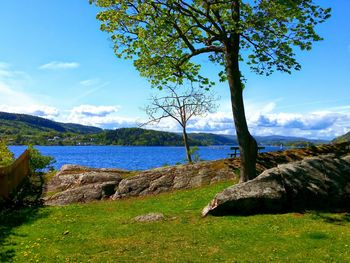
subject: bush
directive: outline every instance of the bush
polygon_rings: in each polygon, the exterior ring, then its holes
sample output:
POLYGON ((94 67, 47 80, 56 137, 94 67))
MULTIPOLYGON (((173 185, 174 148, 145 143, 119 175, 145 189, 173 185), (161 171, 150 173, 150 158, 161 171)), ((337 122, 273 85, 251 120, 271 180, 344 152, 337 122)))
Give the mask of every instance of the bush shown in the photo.
POLYGON ((8 148, 5 142, 0 140, 0 166, 7 166, 12 164, 14 160, 14 156, 13 154, 8 148))
POLYGON ((195 163, 201 161, 202 161, 199 154, 199 147, 197 146, 192 146, 194 147, 190 147, 190 154, 192 158, 192 162, 195 163))
POLYGON ((45 156, 41 154, 39 150, 35 149, 34 147, 30 145, 28 148, 30 156, 30 169, 33 174, 42 170, 53 170, 53 164, 56 162, 54 158, 50 156, 45 156))

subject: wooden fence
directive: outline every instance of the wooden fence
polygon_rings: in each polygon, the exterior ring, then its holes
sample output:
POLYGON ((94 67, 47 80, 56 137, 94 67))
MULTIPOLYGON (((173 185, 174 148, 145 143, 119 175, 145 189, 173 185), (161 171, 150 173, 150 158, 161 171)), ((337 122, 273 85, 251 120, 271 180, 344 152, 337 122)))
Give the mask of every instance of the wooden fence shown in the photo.
POLYGON ((30 174, 29 159, 30 159, 28 150, 26 150, 14 163, 8 166, 4 167, 0 167, 0 198, 2 197, 4 199, 8 199, 11 193, 15 190, 25 177, 29 175, 30 174))

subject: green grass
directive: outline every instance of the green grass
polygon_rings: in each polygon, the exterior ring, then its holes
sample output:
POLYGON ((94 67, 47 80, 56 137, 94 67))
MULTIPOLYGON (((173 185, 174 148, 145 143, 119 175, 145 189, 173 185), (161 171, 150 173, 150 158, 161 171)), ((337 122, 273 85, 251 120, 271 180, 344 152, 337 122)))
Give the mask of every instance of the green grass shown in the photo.
POLYGON ((328 214, 311 212, 304 214, 259 215, 245 217, 233 216, 200 218, 200 211, 209 202, 216 192, 228 186, 229 182, 215 185, 193 190, 175 192, 156 196, 118 201, 107 201, 61 207, 29 208, 2 214, 0 226, 0 261, 29 262, 269 262, 350 262, 350 214, 328 214), (149 212, 162 212, 167 217, 165 222, 137 223, 132 221, 132 217, 149 212))

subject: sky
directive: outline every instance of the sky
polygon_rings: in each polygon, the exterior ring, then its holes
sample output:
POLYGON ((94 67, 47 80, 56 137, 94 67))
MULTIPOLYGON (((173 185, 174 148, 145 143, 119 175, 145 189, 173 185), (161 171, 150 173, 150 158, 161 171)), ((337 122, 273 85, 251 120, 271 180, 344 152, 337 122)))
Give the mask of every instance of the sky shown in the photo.
MULTIPOLYGON (((89 4, 87 0, 29 0, 2 1, 0 12, 0 111, 30 114, 58 121, 77 123, 111 129, 126 127, 134 127, 148 119, 143 109, 149 102, 150 95, 156 92, 145 79, 141 77, 130 61, 117 58, 113 52, 113 46, 107 34, 99 30, 100 23, 95 19, 99 9, 89 4)), ((325 23, 317 27, 317 31, 325 40, 315 43, 313 49, 308 52, 297 51, 297 60, 302 64, 302 70, 289 74, 275 73, 270 77, 256 75, 243 66, 243 74, 247 80, 244 96, 248 125, 252 134, 261 136, 270 135, 296 136, 317 139, 330 139, 350 131, 350 37, 349 0, 316 0, 321 6, 332 7, 332 17, 325 23)), ((189 132, 206 132, 224 134, 235 134, 234 130, 227 83, 217 82, 213 90, 220 98, 217 111, 206 116, 194 118, 188 125, 189 132)), ((149 128, 168 131, 181 131, 173 120, 166 120, 149 128)), ((202 66, 208 74, 214 78, 219 69, 202 59, 202 66)))

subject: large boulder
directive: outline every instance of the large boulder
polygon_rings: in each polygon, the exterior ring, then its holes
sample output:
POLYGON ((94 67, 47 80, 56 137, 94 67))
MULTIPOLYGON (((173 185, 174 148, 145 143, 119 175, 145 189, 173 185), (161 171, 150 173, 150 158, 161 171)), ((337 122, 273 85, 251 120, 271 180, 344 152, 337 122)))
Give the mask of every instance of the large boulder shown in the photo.
POLYGON ((118 169, 103 169, 91 168, 75 165, 64 165, 48 184, 46 191, 48 194, 44 199, 46 205, 63 205, 80 202, 87 202, 109 197, 115 193, 115 189, 122 179, 122 176, 126 171, 118 169))
POLYGON ((113 189, 113 191, 117 184, 114 182, 107 182, 103 183, 98 183, 85 185, 78 187, 65 190, 66 191, 59 192, 50 197, 45 198, 45 205, 65 205, 73 203, 81 203, 90 202, 95 200, 99 200, 106 197, 110 197, 111 189, 113 189))
POLYGON ((202 213, 203 217, 209 214, 217 215, 234 214, 277 213, 292 211, 301 211, 311 209, 325 209, 330 210, 350 208, 350 155, 340 158, 333 155, 327 155, 323 156, 306 158, 304 160, 292 163, 279 165, 276 167, 265 171, 256 178, 247 182, 232 186, 217 194, 213 200, 203 209, 202 213))

